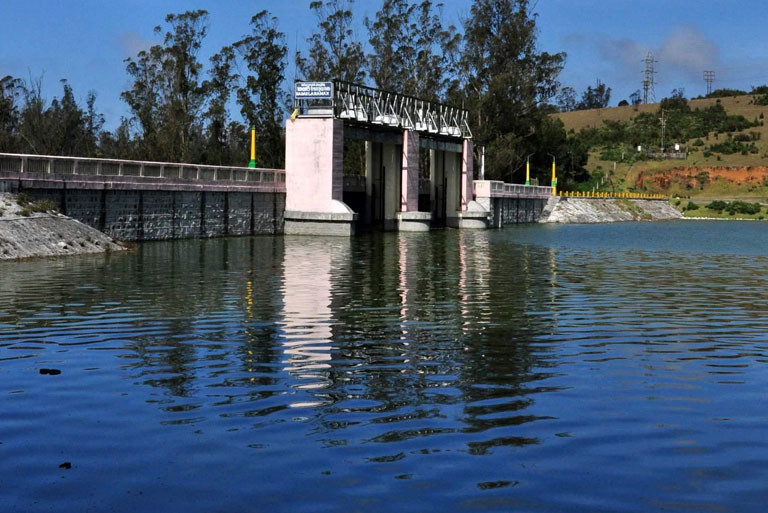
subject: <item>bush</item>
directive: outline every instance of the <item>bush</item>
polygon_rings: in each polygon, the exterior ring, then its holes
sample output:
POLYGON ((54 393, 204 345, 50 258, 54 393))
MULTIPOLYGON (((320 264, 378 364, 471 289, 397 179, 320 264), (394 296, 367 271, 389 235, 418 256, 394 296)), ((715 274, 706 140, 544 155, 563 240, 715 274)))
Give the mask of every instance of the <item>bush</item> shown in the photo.
POLYGON ((705 144, 700 138, 693 141, 692 146, 702 146, 705 144))
POLYGON ((24 206, 19 212, 21 216, 27 217, 34 213, 57 212, 57 208, 55 204, 48 200, 41 200, 31 203, 27 202, 24 206))
POLYGON ((697 210, 701 207, 692 201, 690 201, 683 210, 687 211, 697 210))
POLYGON ((729 154, 740 153, 744 154, 753 153, 758 153, 757 146, 752 142, 745 144, 744 142, 740 142, 739 137, 743 136, 747 137, 747 141, 751 141, 750 136, 745 134, 739 134, 735 138, 716 144, 710 145, 709 150, 714 153, 729 154))
POLYGON ((23 207, 31 203, 32 201, 31 197, 26 193, 22 192, 18 194, 17 198, 17 202, 19 206, 23 207))
POLYGON ((709 209, 717 212, 721 212, 727 208, 728 207, 728 203, 723 201, 717 200, 716 201, 712 201, 707 207, 709 209))
POLYGON ((734 201, 728 206, 727 211, 731 214, 735 213, 751 215, 759 214, 761 211, 761 207, 760 203, 749 203, 741 201, 734 201))
POLYGON ((712 202, 706 207, 709 209, 721 213, 724 211, 731 215, 740 214, 753 215, 760 214, 762 210, 761 204, 757 202, 751 203, 740 201, 727 202, 718 200, 712 202))

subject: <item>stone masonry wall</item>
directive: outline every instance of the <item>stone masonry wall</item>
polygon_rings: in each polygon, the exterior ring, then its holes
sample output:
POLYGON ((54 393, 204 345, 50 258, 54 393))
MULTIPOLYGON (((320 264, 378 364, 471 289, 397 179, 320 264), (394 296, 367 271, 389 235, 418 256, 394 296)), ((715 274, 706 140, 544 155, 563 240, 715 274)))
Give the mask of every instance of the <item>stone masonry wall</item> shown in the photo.
POLYGON ((215 237, 230 235, 277 234, 283 231, 285 203, 285 193, 276 192, 145 190, 30 188, 21 190, 33 200, 45 199, 53 202, 61 212, 81 222, 106 233, 116 239, 126 241, 160 240, 215 237))
POLYGON ((501 226, 510 224, 527 223, 537 223, 548 200, 541 198, 513 197, 505 197, 503 198, 494 198, 490 201, 494 204, 490 209, 494 217, 492 226, 501 226), (499 223, 498 216, 501 222, 499 223))

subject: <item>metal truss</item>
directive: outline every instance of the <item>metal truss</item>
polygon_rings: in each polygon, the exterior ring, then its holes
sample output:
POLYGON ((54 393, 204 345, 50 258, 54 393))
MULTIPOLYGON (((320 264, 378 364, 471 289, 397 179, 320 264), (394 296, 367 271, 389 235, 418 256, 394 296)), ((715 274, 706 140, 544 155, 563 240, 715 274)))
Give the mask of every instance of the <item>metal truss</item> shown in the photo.
POLYGON ((333 116, 337 118, 356 121, 361 123, 394 127, 432 134, 458 138, 473 138, 469 127, 467 110, 379 89, 337 80, 334 84, 333 116))

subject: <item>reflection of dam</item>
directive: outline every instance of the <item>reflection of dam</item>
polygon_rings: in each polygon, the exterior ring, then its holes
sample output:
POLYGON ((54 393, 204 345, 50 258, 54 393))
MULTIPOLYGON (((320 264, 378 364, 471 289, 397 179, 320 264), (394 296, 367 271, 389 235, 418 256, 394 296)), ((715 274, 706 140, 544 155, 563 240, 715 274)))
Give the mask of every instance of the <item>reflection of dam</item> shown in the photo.
MULTIPOLYGON (((327 388, 330 384, 330 367, 334 319, 331 307, 333 277, 349 263, 350 240, 346 238, 304 238, 286 237, 283 270, 283 339, 285 368, 296 380, 292 387, 301 390, 314 390, 327 388)), ((294 402, 291 406, 313 406, 323 402, 322 394, 315 393, 310 400, 294 402)))

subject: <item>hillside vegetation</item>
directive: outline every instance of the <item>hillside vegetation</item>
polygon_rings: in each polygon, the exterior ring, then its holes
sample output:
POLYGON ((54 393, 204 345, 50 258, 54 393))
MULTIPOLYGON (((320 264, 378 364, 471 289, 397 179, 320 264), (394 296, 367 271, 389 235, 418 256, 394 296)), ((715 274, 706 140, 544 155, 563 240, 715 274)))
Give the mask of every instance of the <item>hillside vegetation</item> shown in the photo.
POLYGON ((718 98, 687 100, 678 96, 653 104, 578 111, 555 114, 563 123, 567 131, 588 143, 591 149, 587 165, 591 178, 582 188, 655 192, 682 196, 712 198, 739 198, 748 197, 765 200, 768 195, 768 136, 764 122, 768 109, 768 97, 761 88, 755 94, 718 98), (636 150, 638 146, 658 152, 661 142, 661 111, 663 107, 667 119, 665 149, 673 148, 676 143, 688 154, 686 159, 653 159, 636 150))

